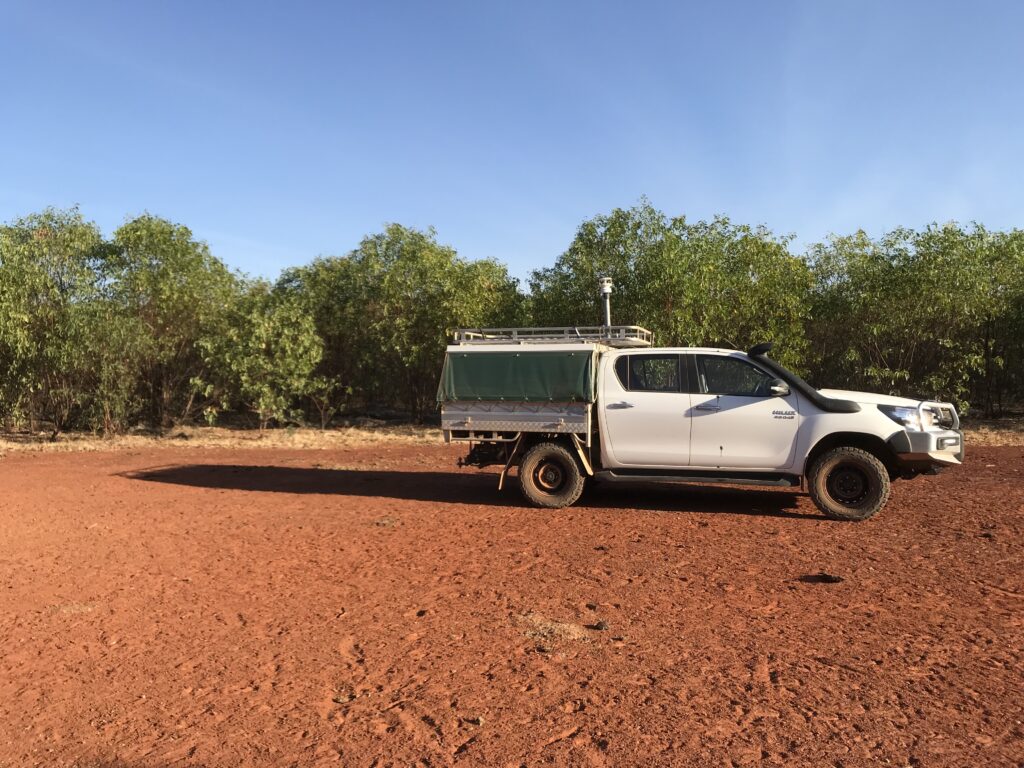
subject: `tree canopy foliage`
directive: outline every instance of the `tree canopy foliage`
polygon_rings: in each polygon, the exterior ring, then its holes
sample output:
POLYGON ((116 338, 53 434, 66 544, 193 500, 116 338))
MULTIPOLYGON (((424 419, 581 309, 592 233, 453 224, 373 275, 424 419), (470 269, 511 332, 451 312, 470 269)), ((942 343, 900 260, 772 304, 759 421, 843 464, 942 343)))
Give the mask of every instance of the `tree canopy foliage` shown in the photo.
POLYGON ((400 404, 418 419, 433 405, 440 362, 447 342, 456 328, 525 322, 524 299, 505 267, 492 260, 467 261, 457 256, 453 248, 439 244, 433 230, 422 232, 392 223, 381 233, 366 237, 349 256, 320 258, 308 266, 287 270, 277 284, 278 290, 294 296, 314 319, 327 349, 319 374, 337 385, 337 393, 356 397, 357 401, 400 404))
POLYGON ((600 323, 597 277, 614 278, 613 322, 648 326, 660 345, 746 348, 761 341, 775 342, 774 356, 818 384, 955 400, 989 416, 1018 405, 1024 397, 1024 231, 993 232, 980 225, 934 224, 919 230, 899 228, 874 239, 863 232, 834 237, 794 254, 791 238, 718 217, 706 222, 667 216, 646 201, 585 220, 554 265, 533 271, 526 295, 504 265, 490 259, 468 260, 437 240, 436 233, 392 224, 365 238, 346 256, 325 256, 283 272, 275 283, 250 279, 228 269, 187 227, 147 214, 128 220, 108 239, 77 210, 46 209, 0 226, 0 418, 8 428, 117 432, 139 425, 163 428, 196 419, 248 414, 262 427, 313 420, 325 427, 339 412, 401 411, 419 420, 430 415, 444 347, 455 328, 519 325, 588 325, 600 323))
POLYGON ((907 391, 976 403, 986 415, 1001 411, 1008 397, 1018 401, 1022 394, 1021 302, 1024 297, 1024 232, 993 233, 978 224, 968 228, 951 224, 930 226, 921 231, 899 228, 874 241, 861 232, 814 246, 808 255, 814 278, 809 364, 819 378, 887 392, 907 391))
POLYGON ((804 327, 809 307, 811 275, 807 262, 788 253, 787 240, 775 236, 766 229, 737 225, 722 217, 690 224, 682 217, 670 219, 645 201, 630 210, 618 209, 582 223, 571 245, 552 267, 534 272, 531 282, 534 317, 538 324, 566 325, 598 322, 598 308, 593 296, 598 277, 606 274, 615 280, 613 320, 643 325, 653 331, 659 344, 670 346, 707 346, 745 349, 761 341, 774 341, 776 357, 783 363, 800 367, 806 345, 804 327))
POLYGON ((221 409, 230 409, 239 404, 257 417, 260 431, 264 430, 270 421, 284 422, 302 420, 294 405, 309 393, 314 382, 313 374, 322 357, 323 345, 312 318, 297 301, 287 296, 275 295, 264 283, 255 283, 229 307, 223 327, 199 337, 197 344, 209 369, 205 380, 201 377, 192 380, 194 385, 219 404, 208 405, 204 411, 211 422, 221 409))

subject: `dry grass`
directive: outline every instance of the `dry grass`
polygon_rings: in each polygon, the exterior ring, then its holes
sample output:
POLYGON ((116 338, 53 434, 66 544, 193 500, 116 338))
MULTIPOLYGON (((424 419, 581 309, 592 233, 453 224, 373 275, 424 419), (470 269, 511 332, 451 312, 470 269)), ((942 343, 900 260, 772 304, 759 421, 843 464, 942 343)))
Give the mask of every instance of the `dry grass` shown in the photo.
POLYGON ((268 430, 261 436, 257 430, 243 430, 218 427, 182 427, 162 436, 143 434, 132 434, 108 437, 77 433, 58 436, 57 441, 50 441, 48 434, 0 434, 0 453, 23 451, 58 452, 67 451, 101 451, 147 449, 156 447, 233 448, 266 448, 323 449, 385 444, 440 444, 443 438, 439 429, 407 425, 397 426, 371 420, 362 420, 358 425, 339 427, 323 431, 311 428, 278 429, 268 430))
POLYGON ((1024 417, 1008 417, 999 419, 983 420, 966 420, 960 425, 965 434, 965 443, 968 449, 973 445, 998 446, 1024 446, 1024 417))

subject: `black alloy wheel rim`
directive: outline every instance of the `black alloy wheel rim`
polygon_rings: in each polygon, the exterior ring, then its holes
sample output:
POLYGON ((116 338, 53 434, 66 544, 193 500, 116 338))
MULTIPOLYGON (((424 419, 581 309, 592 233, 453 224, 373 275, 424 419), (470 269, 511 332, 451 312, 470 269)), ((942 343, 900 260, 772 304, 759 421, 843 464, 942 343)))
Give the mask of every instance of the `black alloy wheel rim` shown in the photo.
POLYGON ((870 482, 867 475, 862 468, 853 464, 845 463, 839 465, 830 472, 826 480, 826 486, 829 494, 835 501, 846 506, 853 507, 859 506, 870 494, 870 482))

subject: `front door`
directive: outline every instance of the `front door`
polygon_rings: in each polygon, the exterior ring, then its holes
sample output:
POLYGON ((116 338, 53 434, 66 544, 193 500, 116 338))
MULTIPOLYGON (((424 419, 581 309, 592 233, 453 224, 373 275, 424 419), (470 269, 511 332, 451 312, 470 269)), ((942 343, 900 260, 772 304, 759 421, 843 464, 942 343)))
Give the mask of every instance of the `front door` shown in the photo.
POLYGON ((685 373, 680 367, 680 355, 672 353, 630 353, 618 355, 602 373, 603 382, 601 403, 607 464, 611 466, 631 467, 686 468, 689 458, 689 422, 690 396, 687 392, 685 373))
POLYGON ((797 395, 791 394, 783 397, 771 396, 769 386, 774 377, 742 358, 724 355, 696 354, 688 368, 696 373, 697 383, 692 388, 690 415, 691 422, 690 466, 696 468, 747 469, 769 471, 788 471, 794 463, 796 437, 800 419, 797 395))

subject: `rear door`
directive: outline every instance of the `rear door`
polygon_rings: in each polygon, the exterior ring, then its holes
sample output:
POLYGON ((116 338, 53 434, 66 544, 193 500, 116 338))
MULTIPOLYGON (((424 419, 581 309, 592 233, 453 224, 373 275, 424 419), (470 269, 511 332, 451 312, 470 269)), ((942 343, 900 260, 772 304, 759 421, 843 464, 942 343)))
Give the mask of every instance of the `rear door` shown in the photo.
POLYGON ((747 469, 786 471, 794 464, 796 437, 800 422, 797 394, 793 393, 784 397, 772 397, 768 387, 774 377, 742 357, 736 356, 695 353, 686 357, 684 368, 689 368, 696 380, 691 397, 691 421, 690 466, 696 468, 747 469))
POLYGON ((623 353, 603 363, 600 404, 607 466, 634 467, 685 468, 689 460, 689 420, 690 396, 687 391, 686 373, 681 366, 679 353, 623 353))

